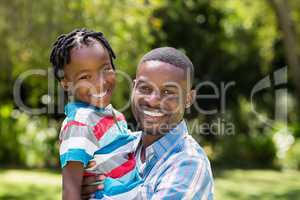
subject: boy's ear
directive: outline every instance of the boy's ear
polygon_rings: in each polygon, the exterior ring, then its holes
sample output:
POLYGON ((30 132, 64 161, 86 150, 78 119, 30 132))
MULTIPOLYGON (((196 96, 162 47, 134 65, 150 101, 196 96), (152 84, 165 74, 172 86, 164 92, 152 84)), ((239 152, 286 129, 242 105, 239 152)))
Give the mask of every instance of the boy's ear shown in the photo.
POLYGON ((186 98, 186 106, 184 107, 188 108, 194 103, 196 95, 196 90, 192 89, 193 90, 188 91, 186 98))
POLYGON ((64 78, 60 80, 60 83, 64 90, 67 91, 69 90, 68 80, 67 82, 66 78, 64 78))

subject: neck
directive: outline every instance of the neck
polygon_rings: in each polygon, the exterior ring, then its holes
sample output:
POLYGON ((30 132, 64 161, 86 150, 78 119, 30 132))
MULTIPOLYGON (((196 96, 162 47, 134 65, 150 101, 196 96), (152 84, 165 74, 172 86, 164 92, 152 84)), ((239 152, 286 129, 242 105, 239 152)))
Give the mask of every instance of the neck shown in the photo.
POLYGON ((144 135, 142 139, 143 148, 146 148, 152 144, 156 141, 160 139, 160 138, 164 136, 165 135, 144 135))
POLYGON ((157 134, 153 135, 149 134, 145 134, 142 139, 142 142, 143 148, 146 148, 161 138, 171 130, 171 129, 176 127, 181 121, 177 122, 179 123, 173 125, 172 127, 170 126, 168 130, 165 130, 165 132, 161 134, 157 134))

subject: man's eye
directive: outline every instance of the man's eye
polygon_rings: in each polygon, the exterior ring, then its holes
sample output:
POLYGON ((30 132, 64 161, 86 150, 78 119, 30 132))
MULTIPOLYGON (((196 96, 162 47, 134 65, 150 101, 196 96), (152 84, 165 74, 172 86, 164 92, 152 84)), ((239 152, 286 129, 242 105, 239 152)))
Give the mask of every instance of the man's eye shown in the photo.
POLYGON ((151 88, 147 86, 141 86, 137 88, 139 89, 138 90, 143 93, 151 93, 151 88))
POLYGON ((169 90, 163 90, 162 93, 164 95, 170 95, 175 94, 173 91, 169 90))

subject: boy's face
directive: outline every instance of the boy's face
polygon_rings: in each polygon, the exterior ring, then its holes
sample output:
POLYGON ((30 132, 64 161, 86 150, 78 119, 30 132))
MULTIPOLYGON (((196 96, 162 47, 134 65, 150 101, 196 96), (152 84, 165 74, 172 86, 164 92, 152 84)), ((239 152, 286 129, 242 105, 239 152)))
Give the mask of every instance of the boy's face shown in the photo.
POLYGON ((178 124, 183 118, 185 108, 192 103, 193 99, 194 91, 189 89, 187 86, 187 78, 183 69, 174 66, 170 64, 159 61, 147 61, 139 65, 132 96, 132 109, 137 121, 141 126, 142 130, 148 134, 155 135, 161 135, 168 131, 178 124))
POLYGON ((70 63, 64 66, 64 78, 61 83, 65 90, 72 94, 75 98, 77 100, 88 103, 94 106, 99 107, 106 107, 110 102, 111 97, 115 84, 115 73, 112 67, 108 53, 99 42, 94 42, 88 46, 84 45, 73 48, 70 53, 70 63))

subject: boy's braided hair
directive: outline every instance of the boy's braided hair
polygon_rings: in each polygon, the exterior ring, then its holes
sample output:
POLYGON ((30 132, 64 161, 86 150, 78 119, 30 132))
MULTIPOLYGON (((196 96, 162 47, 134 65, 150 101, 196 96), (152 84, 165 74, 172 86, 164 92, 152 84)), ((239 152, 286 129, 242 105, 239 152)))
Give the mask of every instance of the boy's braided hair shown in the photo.
POLYGON ((85 45, 89 45, 92 41, 87 38, 92 38, 95 40, 100 42, 103 46, 103 47, 107 49, 113 69, 115 69, 113 62, 113 61, 116 57, 114 52, 109 43, 105 38, 102 32, 96 32, 85 29, 76 29, 71 32, 67 34, 63 34, 59 36, 53 46, 50 57, 50 61, 52 64, 54 68, 54 74, 57 79, 60 80, 63 78, 63 67, 70 62, 70 53, 71 49, 77 46, 79 46, 83 44, 85 45))

